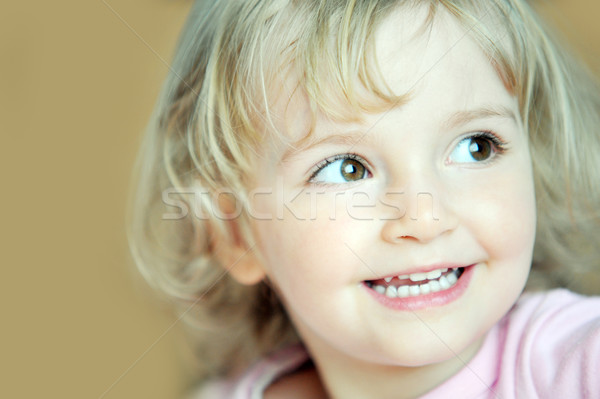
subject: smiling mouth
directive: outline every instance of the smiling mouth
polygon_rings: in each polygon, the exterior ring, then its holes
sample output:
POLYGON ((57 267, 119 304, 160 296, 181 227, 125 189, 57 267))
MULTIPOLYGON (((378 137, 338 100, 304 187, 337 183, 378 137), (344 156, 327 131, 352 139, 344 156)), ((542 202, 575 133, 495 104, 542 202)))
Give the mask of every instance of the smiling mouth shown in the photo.
POLYGON ((456 285, 458 281, 463 274, 465 269, 463 266, 456 268, 444 268, 425 273, 416 273, 365 281, 366 286, 380 294, 384 295, 390 298, 401 298, 414 297, 444 291, 449 289, 456 285))

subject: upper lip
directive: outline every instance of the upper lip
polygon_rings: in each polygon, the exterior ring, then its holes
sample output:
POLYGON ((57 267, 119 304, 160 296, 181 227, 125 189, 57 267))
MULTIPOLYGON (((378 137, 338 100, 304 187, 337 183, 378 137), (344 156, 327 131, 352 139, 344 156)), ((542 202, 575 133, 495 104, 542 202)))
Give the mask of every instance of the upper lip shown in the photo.
POLYGON ((375 276, 377 277, 366 281, 370 281, 390 277, 395 277, 401 275, 407 275, 419 273, 427 273, 435 270, 447 268, 447 269, 451 269, 463 267, 467 267, 475 265, 477 263, 439 263, 437 264, 432 264, 427 266, 417 267, 379 276, 375 276))

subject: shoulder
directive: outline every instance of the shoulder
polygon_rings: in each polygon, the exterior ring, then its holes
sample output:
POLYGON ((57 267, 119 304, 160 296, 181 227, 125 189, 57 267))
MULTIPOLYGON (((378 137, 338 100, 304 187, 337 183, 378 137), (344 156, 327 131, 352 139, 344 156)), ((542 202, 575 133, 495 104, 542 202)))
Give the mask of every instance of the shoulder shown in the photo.
POLYGON ((187 399, 238 399, 263 398, 263 394, 267 398, 275 399, 279 396, 266 396, 266 390, 276 381, 286 381, 286 376, 295 374, 298 369, 309 360, 308 354, 302 346, 298 345, 294 345, 278 351, 258 361, 240 376, 233 378, 227 378, 210 381, 204 384, 187 399))
POLYGON ((314 367, 302 370, 299 370, 276 381, 264 391, 264 399, 319 399, 327 397, 324 390, 319 377, 314 367))
POLYGON ((600 383, 597 377, 597 372, 600 368, 600 297, 588 297, 579 295, 563 289, 543 293, 525 294, 503 321, 503 352, 502 367, 506 373, 515 376, 514 386, 531 394, 535 391, 543 397, 600 397, 600 383))
POLYGON ((546 336, 562 336, 571 338, 573 332, 579 330, 591 332, 597 329, 600 322, 600 297, 589 297, 580 295, 564 289, 558 289, 539 293, 528 293, 524 294, 509 313, 506 322, 512 325, 513 329, 528 336, 542 334, 546 336))
POLYGON ((542 293, 524 294, 504 320, 508 339, 514 338, 521 341, 521 345, 528 344, 535 348, 539 348, 542 344, 547 348, 551 345, 555 346, 560 344, 561 349, 571 345, 580 344, 582 339, 600 339, 600 297, 588 297, 577 294, 564 289, 558 289, 542 293))

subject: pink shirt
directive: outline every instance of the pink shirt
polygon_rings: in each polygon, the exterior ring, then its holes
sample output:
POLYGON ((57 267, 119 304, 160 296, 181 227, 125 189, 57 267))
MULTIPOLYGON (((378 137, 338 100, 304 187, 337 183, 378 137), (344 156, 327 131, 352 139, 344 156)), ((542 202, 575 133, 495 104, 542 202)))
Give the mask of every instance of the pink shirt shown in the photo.
MULTIPOLYGON (((419 399, 481 399, 485 398, 512 399, 556 398, 565 399, 600 399, 600 297, 583 297, 563 289, 535 294, 524 294, 513 308, 488 334, 479 352, 460 372, 419 399)), ((301 346, 293 346, 278 352, 254 365, 240 378, 234 381, 218 381, 207 384, 192 398, 197 399, 262 399, 265 388, 277 378, 294 371, 308 360, 308 355, 301 346)))

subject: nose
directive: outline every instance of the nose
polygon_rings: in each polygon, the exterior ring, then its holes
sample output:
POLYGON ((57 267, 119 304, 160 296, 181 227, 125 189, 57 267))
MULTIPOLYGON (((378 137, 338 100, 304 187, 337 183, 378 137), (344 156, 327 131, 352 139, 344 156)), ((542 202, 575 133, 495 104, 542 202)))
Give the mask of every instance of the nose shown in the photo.
POLYGON ((430 184, 411 184, 408 189, 404 191, 397 201, 395 207, 398 212, 388 217, 382 228, 381 234, 383 239, 390 243, 412 242, 427 243, 442 235, 447 234, 456 229, 459 220, 452 208, 451 199, 440 186, 429 183, 430 184))

